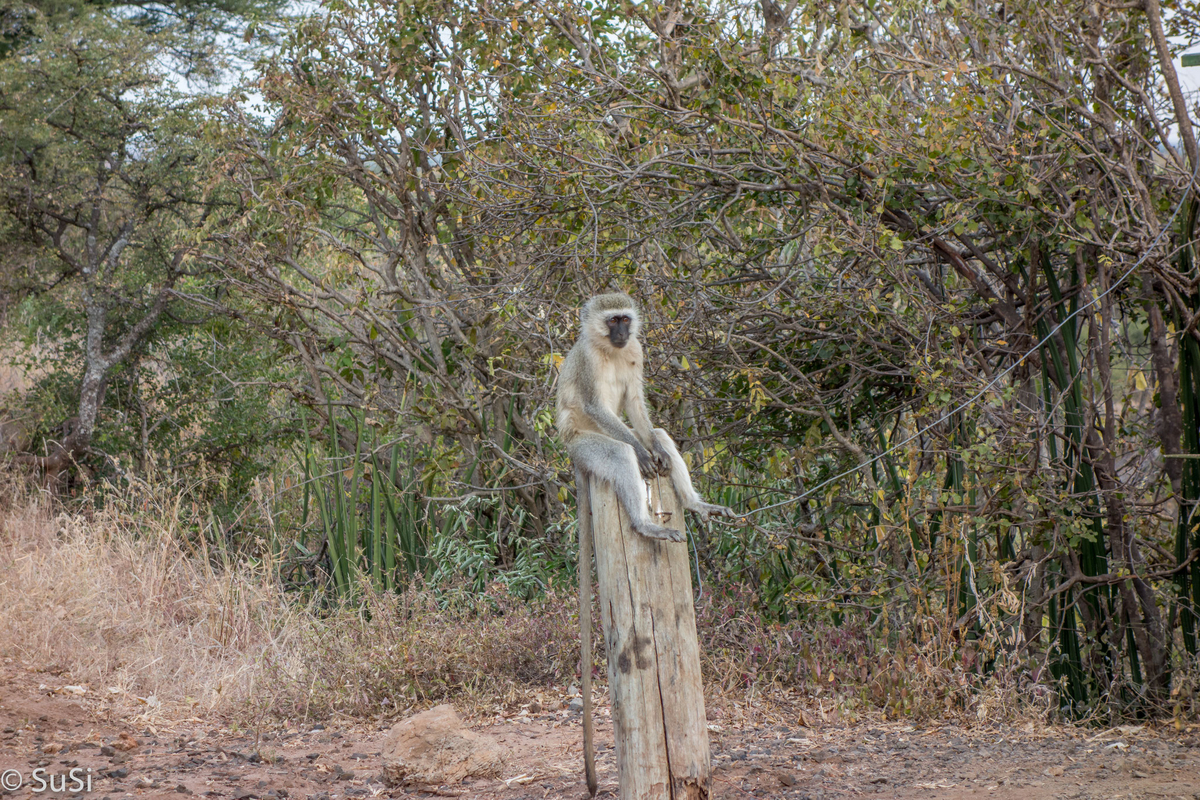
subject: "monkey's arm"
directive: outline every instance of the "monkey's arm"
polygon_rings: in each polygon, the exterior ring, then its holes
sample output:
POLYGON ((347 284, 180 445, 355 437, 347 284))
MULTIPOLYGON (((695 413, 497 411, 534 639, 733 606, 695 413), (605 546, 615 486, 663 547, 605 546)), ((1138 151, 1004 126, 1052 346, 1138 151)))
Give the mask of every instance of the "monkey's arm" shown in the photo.
POLYGON ((633 431, 599 401, 589 399, 584 402, 583 406, 585 412, 605 434, 612 438, 639 448, 645 449, 633 431))
POLYGON ((652 448, 655 438, 642 391, 640 386, 636 387, 630 386, 626 391, 623 401, 624 410, 639 441, 647 448, 652 448))
POLYGON ((637 459, 639 470, 646 479, 659 474, 657 460, 632 431, 612 412, 596 399, 587 399, 583 405, 584 410, 605 435, 618 441, 623 442, 633 447, 637 459))
POLYGON ((636 389, 632 388, 627 390, 624 400, 624 409, 640 442, 651 452, 657 474, 664 475, 669 473, 671 466, 669 454, 653 431, 653 427, 649 418, 643 392, 640 386, 636 389))

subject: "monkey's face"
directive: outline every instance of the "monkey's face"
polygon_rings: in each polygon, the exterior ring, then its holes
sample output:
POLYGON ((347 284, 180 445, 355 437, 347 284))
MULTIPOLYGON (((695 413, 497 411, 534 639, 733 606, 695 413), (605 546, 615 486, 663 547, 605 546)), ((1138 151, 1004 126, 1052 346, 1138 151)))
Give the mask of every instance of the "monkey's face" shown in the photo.
POLYGON ((620 349, 626 346, 632 334, 632 320, 631 316, 621 313, 617 313, 609 316, 606 320, 608 331, 608 337, 613 347, 620 349))

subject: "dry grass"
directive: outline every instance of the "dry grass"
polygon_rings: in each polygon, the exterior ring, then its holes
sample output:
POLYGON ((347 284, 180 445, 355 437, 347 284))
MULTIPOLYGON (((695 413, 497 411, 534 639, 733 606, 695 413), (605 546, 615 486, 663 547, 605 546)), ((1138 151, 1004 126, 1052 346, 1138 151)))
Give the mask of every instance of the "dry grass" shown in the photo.
POLYGON ((223 712, 255 694, 263 663, 283 658, 296 631, 297 612, 287 603, 269 568, 244 562, 217 570, 203 554, 188 550, 177 528, 178 508, 148 509, 136 519, 118 508, 87 516, 51 512, 49 502, 35 493, 16 497, 10 490, 8 507, 0 523, 0 652, 39 667, 68 670, 73 680, 122 704, 167 708, 223 712))
POLYGON ((8 488, 0 518, 0 654, 45 670, 61 670, 124 712, 265 718, 342 715, 385 717, 450 698, 468 711, 485 712, 497 704, 511 705, 552 687, 564 688, 575 680, 576 624, 567 603, 553 596, 530 606, 499 591, 478 596, 415 590, 399 596, 368 597, 353 607, 321 610, 284 591, 270 562, 234 558, 189 543, 192 539, 181 529, 179 500, 149 491, 130 508, 114 508, 87 515, 54 513, 45 497, 8 488))
POLYGON ((331 613, 305 627, 300 638, 305 658, 304 669, 271 682, 275 688, 268 702, 274 715, 324 717, 333 715, 386 718, 448 700, 473 717, 513 708, 542 694, 561 695, 570 684, 577 682, 578 636, 577 619, 568 611, 574 604, 551 595, 534 603, 521 602, 498 587, 484 596, 442 593, 413 589, 401 595, 371 596, 363 607, 331 613))
MULTIPOLYGON (((0 654, 40 668, 61 670, 125 714, 233 716, 249 721, 343 716, 384 719, 447 700, 476 717, 559 694, 578 679, 576 599, 552 593, 533 603, 513 598, 500 586, 484 594, 415 588, 399 595, 376 596, 364 590, 358 603, 344 608, 321 608, 284 591, 270 560, 235 558, 197 543, 183 524, 179 495, 146 487, 136 497, 87 515, 54 512, 45 497, 9 484, 0 499, 0 569, 0 654)), ((980 681, 948 650, 931 645, 893 652, 872 649, 865 634, 851 626, 832 628, 801 621, 785 625, 765 624, 746 599, 727 595, 707 598, 697 610, 709 706, 720 719, 760 713, 856 719, 879 717, 957 717, 967 722, 981 712, 1025 715, 1044 698, 1022 697, 1013 678, 980 681)), ((603 650, 595 620, 597 665, 603 674, 603 650)))

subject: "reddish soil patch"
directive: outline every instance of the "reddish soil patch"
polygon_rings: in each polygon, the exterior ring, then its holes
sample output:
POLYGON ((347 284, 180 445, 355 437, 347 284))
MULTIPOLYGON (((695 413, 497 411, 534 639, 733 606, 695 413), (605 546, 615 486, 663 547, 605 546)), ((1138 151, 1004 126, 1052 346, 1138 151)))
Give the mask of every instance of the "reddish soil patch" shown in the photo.
MULTIPOLYGON (((475 727, 498 738, 510 751, 504 780, 482 780, 429 791, 384 786, 381 779, 380 751, 387 729, 335 725, 280 728, 253 737, 195 719, 151 726, 115 719, 101 712, 91 693, 73 695, 67 679, 0 664, 0 769, 21 772, 22 787, 0 795, 15 798, 175 798, 329 800, 348 798, 443 796, 512 800, 587 797, 582 777, 580 716, 562 708, 475 727), (70 769, 83 780, 91 778, 91 791, 71 791, 70 769), (41 768, 46 790, 32 776, 41 768)), ((1076 728, 913 726, 891 723, 817 728, 766 726, 712 732, 716 798, 844 798, 862 796, 955 800, 975 796, 1007 800, 1177 798, 1200 800, 1200 736, 1138 726, 1103 731, 1076 728)), ((601 707, 598 734, 601 795, 616 797, 616 776, 609 720, 601 707)))

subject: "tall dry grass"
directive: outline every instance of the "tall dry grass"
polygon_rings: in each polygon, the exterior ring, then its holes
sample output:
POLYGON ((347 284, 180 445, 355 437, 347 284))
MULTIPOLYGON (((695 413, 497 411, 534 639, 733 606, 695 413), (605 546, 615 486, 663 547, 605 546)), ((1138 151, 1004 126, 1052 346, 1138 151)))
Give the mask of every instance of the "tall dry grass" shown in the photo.
POLYGON ((271 561, 216 551, 184 530, 179 497, 147 487, 137 498, 86 514, 57 511, 44 495, 9 484, 0 497, 0 655, 33 667, 61 671, 125 713, 171 716, 200 714, 261 719, 347 715, 385 718, 451 698, 469 711, 481 711, 575 682, 576 624, 569 601, 552 596, 528 605, 499 589, 480 595, 414 588, 400 595, 375 596, 365 586, 356 603, 340 608, 321 607, 284 591, 271 561))
POLYGON ((256 694, 265 663, 279 664, 288 660, 302 611, 290 605, 268 564, 243 560, 222 564, 209 553, 196 551, 178 529, 179 507, 166 504, 134 515, 119 507, 85 515, 53 511, 46 496, 9 487, 0 525, 0 652, 32 666, 67 670, 75 683, 82 683, 116 704, 222 712, 256 694))

